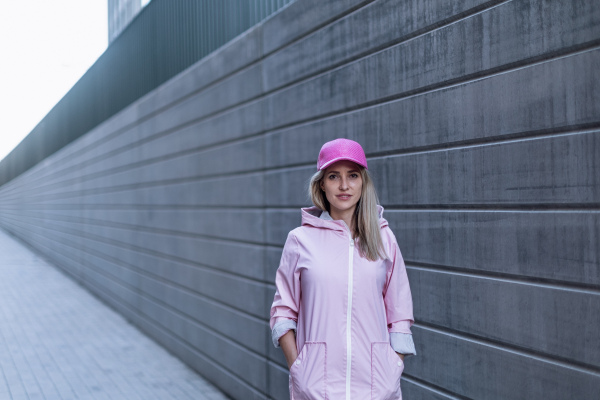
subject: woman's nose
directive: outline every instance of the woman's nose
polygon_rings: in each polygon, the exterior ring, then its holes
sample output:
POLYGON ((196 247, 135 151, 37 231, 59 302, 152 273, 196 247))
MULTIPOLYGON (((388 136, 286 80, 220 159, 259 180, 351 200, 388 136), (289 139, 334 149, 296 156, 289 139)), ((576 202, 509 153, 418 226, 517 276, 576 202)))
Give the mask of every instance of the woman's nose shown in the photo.
POLYGON ((348 186, 347 182, 348 183, 346 178, 341 178, 340 181, 340 190, 345 190, 349 187, 348 186))

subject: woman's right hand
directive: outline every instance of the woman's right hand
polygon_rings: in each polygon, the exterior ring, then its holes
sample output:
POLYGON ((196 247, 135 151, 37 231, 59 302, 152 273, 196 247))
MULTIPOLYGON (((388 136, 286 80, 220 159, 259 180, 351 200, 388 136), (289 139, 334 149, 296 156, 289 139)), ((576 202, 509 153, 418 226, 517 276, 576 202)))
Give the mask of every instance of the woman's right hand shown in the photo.
POLYGON ((280 337, 279 342, 280 346, 282 349, 288 365, 288 369, 290 369, 292 365, 297 358, 298 354, 296 343, 295 332, 292 330, 290 330, 280 337))

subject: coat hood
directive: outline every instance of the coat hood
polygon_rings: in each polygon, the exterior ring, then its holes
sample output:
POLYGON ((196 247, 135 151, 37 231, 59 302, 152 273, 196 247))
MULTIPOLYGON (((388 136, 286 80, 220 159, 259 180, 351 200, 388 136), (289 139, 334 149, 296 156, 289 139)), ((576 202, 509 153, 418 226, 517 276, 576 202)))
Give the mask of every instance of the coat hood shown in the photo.
MULTIPOLYGON (((302 220, 302 226, 310 226, 318 228, 338 230, 346 232, 347 230, 346 224, 342 221, 320 219, 320 215, 324 211, 313 205, 313 207, 301 208, 302 220)), ((380 227, 381 228, 388 226, 388 221, 382 217, 384 209, 381 205, 377 205, 380 227)))

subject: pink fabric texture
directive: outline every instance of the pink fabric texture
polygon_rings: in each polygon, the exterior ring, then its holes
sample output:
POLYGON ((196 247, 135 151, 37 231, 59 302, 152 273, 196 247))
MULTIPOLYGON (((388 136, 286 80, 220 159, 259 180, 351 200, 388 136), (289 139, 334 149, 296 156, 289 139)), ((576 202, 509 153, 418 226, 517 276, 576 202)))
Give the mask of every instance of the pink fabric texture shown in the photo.
POLYGON ((317 168, 321 170, 338 161, 343 160, 347 160, 352 161, 368 169, 366 157, 362 146, 358 143, 349 139, 339 138, 324 144, 321 149, 319 154, 317 168))
POLYGON ((276 274, 276 292, 271 310, 271 328, 285 320, 297 321, 296 342, 299 354, 297 359, 290 369, 290 398, 294 400, 346 399, 365 400, 401 399, 400 380, 404 365, 390 345, 390 332, 409 333, 413 322, 412 299, 403 258, 395 238, 385 219, 380 217, 381 235, 389 260, 370 261, 360 256, 355 240, 351 239, 350 232, 344 221, 323 220, 318 217, 322 211, 315 207, 302 209, 302 225, 289 233, 283 251, 280 264, 276 274))

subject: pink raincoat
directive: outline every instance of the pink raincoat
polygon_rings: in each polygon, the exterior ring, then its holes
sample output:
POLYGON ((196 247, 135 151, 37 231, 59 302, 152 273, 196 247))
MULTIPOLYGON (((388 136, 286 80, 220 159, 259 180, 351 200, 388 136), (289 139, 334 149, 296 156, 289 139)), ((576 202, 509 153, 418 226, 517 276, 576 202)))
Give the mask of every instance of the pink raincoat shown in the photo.
POLYGON ((285 244, 276 277, 276 292, 271 310, 271 328, 296 321, 296 343, 299 354, 290 369, 290 396, 292 400, 367 400, 401 399, 400 380, 404 365, 390 344, 390 332, 409 334, 413 321, 412 300, 404 262, 395 238, 386 220, 381 217, 383 208, 379 207, 381 234, 388 260, 371 261, 361 256, 346 224, 342 221, 324 220, 319 218, 322 211, 315 207, 302 209, 302 226, 291 231, 285 244))

